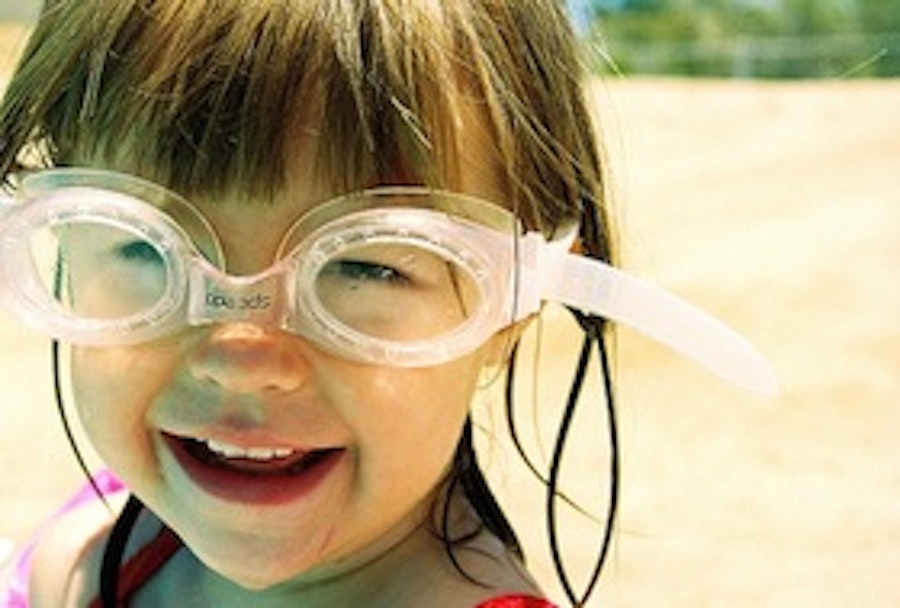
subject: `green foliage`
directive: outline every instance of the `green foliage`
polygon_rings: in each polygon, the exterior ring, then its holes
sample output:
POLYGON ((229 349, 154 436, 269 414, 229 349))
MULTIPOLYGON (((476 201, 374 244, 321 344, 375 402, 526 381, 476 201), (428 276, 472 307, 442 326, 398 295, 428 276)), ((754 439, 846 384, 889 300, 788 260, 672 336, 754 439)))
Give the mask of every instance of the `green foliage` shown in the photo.
POLYGON ((595 0, 590 43, 604 48, 622 72, 710 76, 744 76, 778 78, 873 76, 900 76, 900 13, 894 0, 713 0, 631 0, 611 9, 611 3, 595 0))

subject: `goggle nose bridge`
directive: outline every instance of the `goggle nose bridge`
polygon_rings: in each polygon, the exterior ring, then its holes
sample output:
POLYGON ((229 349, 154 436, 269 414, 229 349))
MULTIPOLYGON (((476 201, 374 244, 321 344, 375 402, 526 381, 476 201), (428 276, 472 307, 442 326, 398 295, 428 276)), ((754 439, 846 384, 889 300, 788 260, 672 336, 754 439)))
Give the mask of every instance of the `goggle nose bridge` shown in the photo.
POLYGON ((285 260, 255 275, 241 276, 231 275, 217 268, 203 259, 193 259, 187 276, 188 323, 193 326, 217 323, 239 322, 284 329, 289 327, 296 282, 293 278, 296 270, 290 260, 285 260))

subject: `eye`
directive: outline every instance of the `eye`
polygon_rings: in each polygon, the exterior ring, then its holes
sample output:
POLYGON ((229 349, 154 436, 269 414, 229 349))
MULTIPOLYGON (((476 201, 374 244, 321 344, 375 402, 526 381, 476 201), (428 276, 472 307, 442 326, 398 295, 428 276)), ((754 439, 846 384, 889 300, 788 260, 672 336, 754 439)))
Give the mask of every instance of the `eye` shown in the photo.
POLYGON ((404 285, 410 283, 410 279, 401 272, 392 267, 377 263, 359 260, 337 260, 329 263, 324 270, 324 274, 333 278, 338 278, 360 283, 369 281, 394 285, 404 285))
POLYGON ((137 240, 120 245, 115 248, 114 253, 119 259, 126 261, 130 261, 148 264, 161 264, 163 260, 159 252, 153 245, 146 241, 141 240, 137 240))

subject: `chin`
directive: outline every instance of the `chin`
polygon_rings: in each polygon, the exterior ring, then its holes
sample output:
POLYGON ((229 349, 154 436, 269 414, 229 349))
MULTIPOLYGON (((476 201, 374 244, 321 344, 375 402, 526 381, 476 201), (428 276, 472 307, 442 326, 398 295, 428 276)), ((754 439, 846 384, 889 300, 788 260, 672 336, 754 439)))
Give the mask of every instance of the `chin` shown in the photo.
POLYGON ((252 579, 242 580, 234 578, 231 578, 232 582, 246 590, 252 592, 263 592, 277 586, 280 583, 285 581, 276 581, 252 579))
POLYGON ((242 570, 240 572, 226 571, 220 569, 216 572, 236 585, 250 592, 263 592, 278 586, 286 582, 290 577, 286 574, 282 576, 270 572, 261 572, 257 569, 253 573, 242 570))
POLYGON ((305 573, 308 569, 296 564, 290 568, 285 568, 285 562, 281 560, 258 560, 249 557, 243 560, 225 562, 221 561, 204 561, 206 568, 235 585, 250 592, 263 592, 277 587, 305 573))

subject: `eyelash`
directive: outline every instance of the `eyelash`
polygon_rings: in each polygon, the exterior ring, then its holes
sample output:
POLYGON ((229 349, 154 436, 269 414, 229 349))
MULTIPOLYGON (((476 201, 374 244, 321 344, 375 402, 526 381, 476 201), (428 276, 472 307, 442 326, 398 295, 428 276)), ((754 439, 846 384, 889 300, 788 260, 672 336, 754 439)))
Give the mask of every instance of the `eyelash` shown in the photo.
POLYGON ((411 283, 410 278, 392 267, 376 263, 357 260, 339 260, 329 264, 327 273, 342 276, 352 280, 363 281, 373 280, 394 285, 406 285, 411 283))
POLYGON ((145 241, 133 241, 115 248, 114 254, 120 258, 127 261, 136 261, 146 263, 161 263, 162 259, 158 251, 149 243, 145 241))

